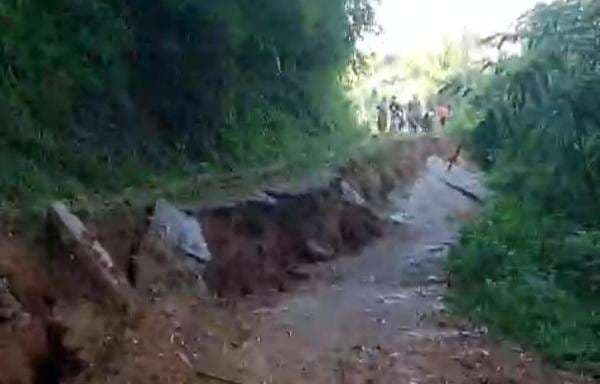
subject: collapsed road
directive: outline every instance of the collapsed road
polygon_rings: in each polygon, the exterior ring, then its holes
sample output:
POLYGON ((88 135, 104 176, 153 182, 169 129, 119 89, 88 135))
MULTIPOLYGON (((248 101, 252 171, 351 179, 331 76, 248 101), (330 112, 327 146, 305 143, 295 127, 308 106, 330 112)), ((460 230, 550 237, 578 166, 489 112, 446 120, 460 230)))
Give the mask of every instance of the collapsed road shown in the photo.
POLYGON ((4 233, 0 239, 3 257, 0 261, 0 383, 416 383, 573 383, 586 381, 551 368, 517 346, 492 339, 484 329, 474 329, 468 322, 449 316, 445 302, 449 280, 444 268, 447 251, 458 239, 460 227, 476 217, 486 194, 477 171, 461 160, 449 171, 445 160, 456 148, 446 139, 422 137, 389 144, 375 154, 352 160, 338 172, 297 185, 268 185, 242 201, 224 202, 215 206, 188 206, 182 209, 162 200, 145 212, 118 212, 99 219, 80 220, 59 202, 51 206, 47 234, 34 242, 4 233))

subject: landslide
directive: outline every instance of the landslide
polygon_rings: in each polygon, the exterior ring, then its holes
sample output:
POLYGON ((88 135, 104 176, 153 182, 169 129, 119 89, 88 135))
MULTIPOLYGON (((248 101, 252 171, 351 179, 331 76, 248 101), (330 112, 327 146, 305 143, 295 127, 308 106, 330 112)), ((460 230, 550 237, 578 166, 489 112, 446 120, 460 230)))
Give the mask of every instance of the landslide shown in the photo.
POLYGON ((297 268, 307 263, 325 262, 338 257, 350 257, 375 238, 384 234, 388 220, 385 214, 387 196, 392 189, 410 185, 431 155, 448 158, 456 147, 444 138, 418 137, 388 142, 374 152, 357 156, 327 178, 298 188, 287 185, 269 185, 245 199, 204 206, 200 204, 183 209, 201 224, 212 259, 205 267, 192 266, 147 233, 152 214, 152 206, 144 211, 121 209, 83 220, 89 229, 88 236, 103 245, 114 261, 116 271, 126 276, 131 290, 126 306, 102 285, 89 269, 81 267, 75 255, 50 245, 56 241, 47 233, 33 236, 24 229, 2 228, 0 240, 0 383, 43 383, 116 382, 163 383, 175 380, 197 380, 197 372, 191 368, 199 362, 208 369, 217 362, 201 359, 240 331, 240 326, 230 319, 223 309, 243 296, 293 290, 296 282, 309 278, 297 268))

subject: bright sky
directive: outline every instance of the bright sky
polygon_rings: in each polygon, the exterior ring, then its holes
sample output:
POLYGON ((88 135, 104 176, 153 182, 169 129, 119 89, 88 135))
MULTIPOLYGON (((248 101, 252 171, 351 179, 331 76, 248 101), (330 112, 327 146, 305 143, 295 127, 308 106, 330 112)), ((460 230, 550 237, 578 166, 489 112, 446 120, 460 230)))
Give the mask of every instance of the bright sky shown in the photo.
POLYGON ((387 54, 397 54, 417 51, 429 48, 447 38, 459 37, 465 30, 480 35, 488 35, 500 31, 505 31, 511 27, 519 16, 540 1, 536 0, 382 0, 378 10, 378 22, 383 28, 383 34, 367 41, 367 46, 380 53, 387 54))

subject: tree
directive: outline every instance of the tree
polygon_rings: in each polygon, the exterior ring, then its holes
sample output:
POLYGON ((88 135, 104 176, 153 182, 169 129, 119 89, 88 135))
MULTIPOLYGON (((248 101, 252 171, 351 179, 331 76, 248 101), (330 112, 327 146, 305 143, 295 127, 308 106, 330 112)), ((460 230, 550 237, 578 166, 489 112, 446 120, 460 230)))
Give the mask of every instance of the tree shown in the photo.
MULTIPOLYGON (((264 161, 280 155, 286 137, 328 134, 334 130, 351 129, 356 125, 344 91, 343 79, 349 66, 359 67, 354 42, 373 28, 374 14, 369 0, 255 0, 84 0, 10 0, 0 3, 0 123, 0 137, 10 160, 48 180, 68 169, 84 186, 113 169, 134 163, 157 170, 182 163, 193 168, 201 160, 243 162, 239 155, 240 150, 253 152, 264 161)), ((25 186, 8 181, 2 185, 20 192, 25 186)), ((6 180, 17 179, 11 174, 6 180)))

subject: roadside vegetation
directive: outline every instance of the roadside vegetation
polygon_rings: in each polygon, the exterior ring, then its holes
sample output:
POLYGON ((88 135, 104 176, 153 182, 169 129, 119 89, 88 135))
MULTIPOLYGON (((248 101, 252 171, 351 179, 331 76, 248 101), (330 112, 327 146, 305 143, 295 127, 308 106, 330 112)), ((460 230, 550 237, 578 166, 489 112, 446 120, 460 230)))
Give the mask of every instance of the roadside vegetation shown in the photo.
MULTIPOLYGON (((358 85, 372 59, 356 51, 356 42, 376 28, 371 0, 3 0, 0 4, 0 212, 40 212, 53 199, 80 201, 118 197, 155 199, 156 195, 198 197, 202 192, 203 175, 254 174, 253 170, 273 167, 291 170, 331 163, 355 151, 369 131, 359 125, 347 88, 358 85)), ((410 83, 430 107, 453 100, 454 116, 447 129, 487 173, 491 196, 481 218, 464 231, 460 244, 450 254, 454 308, 493 330, 537 349, 551 361, 600 374, 600 2, 591 0, 562 0, 539 6, 521 18, 516 34, 500 34, 485 40, 489 46, 520 45, 522 54, 480 62, 476 68, 469 60, 472 39, 462 47, 445 46, 442 53, 379 62, 380 77, 354 90, 364 101, 363 120, 368 120, 381 94, 371 92, 374 84, 385 93, 410 83)))
POLYGON ((517 41, 523 50, 521 55, 486 63, 483 72, 478 70, 447 83, 444 90, 456 97, 456 114, 448 129, 468 147, 470 155, 486 170, 492 195, 481 219, 464 231, 460 245, 451 252, 450 271, 455 289, 452 298, 455 308, 490 327, 493 332, 510 335, 516 340, 536 349, 554 362, 600 374, 600 109, 597 104, 600 92, 600 8, 597 1, 567 0, 539 6, 521 18, 516 35, 497 35, 486 42, 497 46, 517 41))
POLYGON ((354 43, 373 28, 374 13, 368 0, 295 1, 263 0, 250 2, 241 0, 200 1, 134 0, 121 1, 103 0, 6 0, 0 4, 0 188, 2 208, 28 209, 56 198, 74 199, 85 194, 118 194, 129 188, 147 189, 192 175, 255 168, 279 163, 310 164, 336 157, 335 148, 349 148, 363 138, 346 93, 346 77, 360 73, 363 61, 354 43))

